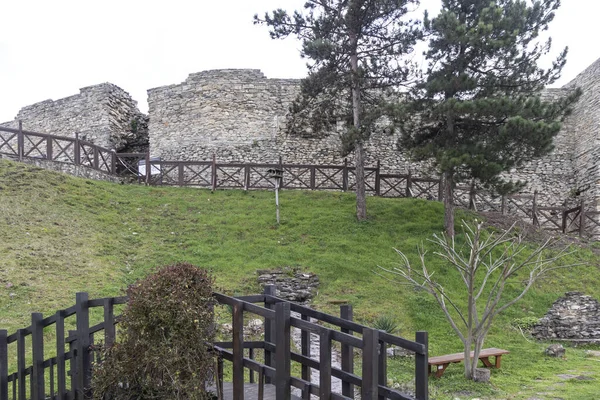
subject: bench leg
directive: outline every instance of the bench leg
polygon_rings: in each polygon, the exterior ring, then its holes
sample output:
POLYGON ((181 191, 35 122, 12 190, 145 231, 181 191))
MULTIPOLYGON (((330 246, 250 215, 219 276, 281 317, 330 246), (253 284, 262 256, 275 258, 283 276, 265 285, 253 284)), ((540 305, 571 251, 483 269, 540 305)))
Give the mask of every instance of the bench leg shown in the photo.
POLYGON ((437 369, 435 372, 435 377, 437 378, 441 378, 444 373, 444 372, 450 363, 446 364, 439 365, 438 364, 437 369))
POLYGON ((489 367, 487 368, 493 367, 492 363, 489 361, 489 357, 480 357, 480 359, 483 363, 485 367, 489 367))
POLYGON ((495 366, 498 370, 500 368, 501 364, 501 355, 497 355, 495 358, 495 366))

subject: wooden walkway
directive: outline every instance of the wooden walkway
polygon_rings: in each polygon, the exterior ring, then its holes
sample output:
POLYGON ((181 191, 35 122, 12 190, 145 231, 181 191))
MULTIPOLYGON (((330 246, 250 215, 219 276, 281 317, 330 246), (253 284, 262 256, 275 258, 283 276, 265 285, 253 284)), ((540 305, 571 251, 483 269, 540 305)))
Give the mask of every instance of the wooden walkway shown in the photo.
MULTIPOLYGON (((255 383, 244 383, 244 400, 254 400, 258 399, 259 391, 259 385, 255 383)), ((276 400, 276 387, 272 384, 264 384, 264 391, 263 400, 276 400)), ((233 382, 223 382, 223 400, 233 400, 233 382)), ((292 394, 291 396, 291 400, 301 400, 301 397, 296 396, 292 394)), ((211 391, 216 393, 216 388, 213 386, 207 388, 207 390, 211 391)))

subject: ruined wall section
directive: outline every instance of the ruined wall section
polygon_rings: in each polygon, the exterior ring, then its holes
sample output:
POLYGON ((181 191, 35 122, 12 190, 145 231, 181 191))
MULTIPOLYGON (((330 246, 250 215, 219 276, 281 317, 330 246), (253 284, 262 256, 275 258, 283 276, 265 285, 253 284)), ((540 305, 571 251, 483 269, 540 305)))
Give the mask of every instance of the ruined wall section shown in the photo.
POLYGON ((566 127, 573 142, 573 162, 575 174, 575 193, 580 194, 586 201, 588 205, 600 210, 600 77, 600 58, 563 88, 572 90, 578 87, 582 89, 583 93, 572 114, 568 119, 566 127))
MULTIPOLYGON (((576 184, 576 179, 573 161, 574 141, 572 131, 574 122, 574 118, 568 118, 562 125, 561 129, 554 139, 554 148, 550 154, 528 162, 521 166, 513 169, 504 175, 505 178, 515 181, 525 181, 526 185, 522 191, 524 193, 532 193, 537 190, 540 194, 539 201, 546 206, 558 206, 570 204, 577 200, 574 196, 576 184)), ((566 88, 547 88, 541 94, 541 100, 546 101, 554 101, 569 94, 570 90, 566 88)))
MULTIPOLYGON (((127 92, 115 85, 107 83, 81 88, 79 94, 54 101, 48 100, 24 107, 19 112, 15 119, 22 121, 24 130, 69 137, 74 137, 77 132, 81 140, 88 141, 100 146, 118 151, 124 151, 132 144, 142 145, 147 143, 147 117, 138 110, 137 104, 127 92)), ((16 127, 16 122, 12 121, 5 126, 16 127)))
MULTIPOLYGON (((212 70, 192 74, 181 84, 149 89, 148 94, 150 122, 149 127, 151 156, 167 160, 211 160, 214 154, 219 162, 237 162, 276 163, 280 156, 285 163, 332 165, 341 165, 344 161, 341 151, 340 132, 334 132, 322 138, 309 138, 285 133, 285 124, 289 106, 300 91, 300 81, 291 79, 268 79, 258 70, 212 70)), ((367 165, 374 166, 378 159, 387 172, 405 173, 409 170, 425 172, 419 165, 411 165, 409 161, 396 151, 397 135, 389 135, 383 132, 375 132, 365 147, 367 165)), ((350 153, 347 157, 351 165, 354 155, 350 153)))

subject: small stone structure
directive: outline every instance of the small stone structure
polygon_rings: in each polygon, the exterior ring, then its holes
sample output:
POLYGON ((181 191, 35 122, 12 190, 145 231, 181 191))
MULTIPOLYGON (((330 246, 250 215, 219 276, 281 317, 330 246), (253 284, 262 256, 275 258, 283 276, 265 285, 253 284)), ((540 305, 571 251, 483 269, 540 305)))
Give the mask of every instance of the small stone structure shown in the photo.
POLYGON ((7 122, 0 125, 13 128, 17 128, 20 119, 24 130, 74 138, 77 132, 80 139, 119 152, 127 152, 146 151, 148 144, 148 118, 138 110, 136 103, 127 92, 115 85, 107 83, 81 88, 79 94, 54 101, 47 100, 24 107, 19 112, 14 121, 7 122))
POLYGON ((316 274, 308 272, 304 272, 294 268, 287 267, 283 268, 270 270, 261 270, 257 271, 258 275, 258 281, 263 287, 269 285, 275 285, 277 297, 290 301, 301 303, 308 303, 314 295, 319 285, 319 279, 316 274))
POLYGON ((578 343, 589 343, 600 342, 600 303, 591 297, 578 292, 567 292, 564 297, 558 299, 547 313, 532 330, 532 335, 536 338, 542 340, 559 340, 572 341, 578 343))

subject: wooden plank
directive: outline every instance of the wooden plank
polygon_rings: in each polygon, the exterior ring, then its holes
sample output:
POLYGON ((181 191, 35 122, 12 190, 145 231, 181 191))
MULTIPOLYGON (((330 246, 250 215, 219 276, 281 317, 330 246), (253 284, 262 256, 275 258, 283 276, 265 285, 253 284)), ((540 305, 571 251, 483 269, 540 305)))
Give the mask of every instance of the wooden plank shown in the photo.
MULTIPOLYGON (((310 332, 305 330, 301 330, 301 352, 304 357, 310 358, 311 354, 310 343, 311 342, 310 337, 310 332)), ((301 369, 301 376, 303 380, 310 382, 311 380, 311 369, 309 365, 302 364, 301 369)), ((309 322, 310 318, 309 316, 302 314, 301 316, 301 320, 309 322)), ((306 397, 306 395, 303 391, 303 397, 306 397)))
POLYGON ((65 342, 64 311, 60 309, 56 314, 56 341, 57 375, 57 379, 58 399, 64 399, 67 392, 66 382, 65 349, 65 342))
POLYGON ((331 335, 332 331, 325 329, 321 331, 319 336, 320 340, 319 345, 320 352, 319 363, 320 371, 319 376, 320 400, 330 400, 332 387, 331 386, 332 368, 331 364, 332 358, 331 354, 332 348, 331 335))
POLYGON ((417 400, 428 400, 428 377, 429 373, 428 360, 428 334, 425 330, 416 332, 415 341, 424 347, 424 352, 421 354, 417 353, 415 356, 415 395, 417 400))
POLYGON ((362 338, 364 342, 362 352, 362 376, 361 399, 364 400, 375 400, 378 395, 378 351, 379 331, 365 327, 362 338))
POLYGON ((85 396, 89 396, 90 392, 91 376, 91 364, 89 348, 90 344, 89 319, 88 293, 79 291, 76 295, 76 314, 77 342, 76 346, 77 352, 77 389, 82 392, 85 396))
POLYGON ((244 384, 243 353, 243 330, 244 326, 243 315, 243 302, 236 302, 233 306, 232 327, 233 325, 233 339, 233 387, 234 391, 233 396, 233 400, 244 400, 244 392, 243 388, 244 384))
POLYGON ((26 400, 26 392, 25 357, 25 330, 20 328, 17 332, 17 374, 18 396, 19 400, 26 400))
MULTIPOLYGON (((354 372, 354 365, 353 361, 354 357, 353 352, 353 347, 346 344, 341 344, 341 367, 343 371, 353 374, 354 372)), ((340 305, 340 318, 351 321, 353 320, 353 310, 352 305, 340 305)), ((350 382, 342 381, 342 395, 353 398, 354 396, 354 386, 350 382)), ((353 334, 349 329, 341 328, 341 332, 351 335, 353 334)))
POLYGON ((42 326, 43 316, 41 313, 31 313, 32 329, 32 378, 31 376, 33 390, 32 391, 32 400, 45 400, 45 395, 44 369, 43 365, 44 361, 43 330, 43 324, 42 326))
POLYGON ((104 320, 103 324, 104 328, 104 338, 106 346, 110 346, 114 343, 115 339, 115 323, 113 301, 115 301, 111 298, 105 298, 104 301, 104 320))
POLYGON ((291 369, 291 364, 290 353, 291 349, 290 336, 291 321, 290 310, 290 302, 280 302, 275 305, 276 317, 275 321, 276 331, 276 351, 275 356, 276 376, 275 380, 276 392, 276 396, 277 400, 289 400, 291 395, 290 379, 291 369))
POLYGON ((0 399, 8 399, 8 344, 7 340, 8 334, 7 330, 0 330, 0 399))

